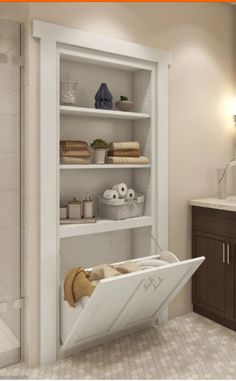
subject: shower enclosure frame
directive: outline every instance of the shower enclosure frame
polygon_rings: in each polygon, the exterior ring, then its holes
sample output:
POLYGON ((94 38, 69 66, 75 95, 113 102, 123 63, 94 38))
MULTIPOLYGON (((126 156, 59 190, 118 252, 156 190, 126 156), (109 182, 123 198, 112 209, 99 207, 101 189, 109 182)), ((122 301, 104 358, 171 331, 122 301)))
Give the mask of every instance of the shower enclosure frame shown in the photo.
POLYGON ((21 349, 21 360, 24 355, 24 270, 24 237, 23 233, 24 219, 24 180, 23 182, 24 164, 23 148, 24 140, 24 24, 20 22, 20 59, 19 63, 20 67, 20 273, 21 281, 20 298, 17 307, 21 309, 20 319, 21 319, 20 325, 21 325, 20 345, 21 349))
MULTIPOLYGON (((17 359, 11 360, 11 355, 6 354, 8 358, 6 364, 4 359, 2 365, 5 366, 21 361, 23 354, 24 347, 23 343, 24 333, 24 321, 23 310, 24 302, 23 304, 24 296, 24 279, 23 275, 24 263, 24 248, 23 235, 24 213, 23 214, 24 205, 23 201, 24 197, 24 189, 23 178, 24 164, 23 155, 24 127, 24 57, 24 23, 14 20, 9 20, 4 18, 0 18, 0 21, 11 24, 15 24, 17 36, 16 39, 17 47, 16 52, 8 54, 8 48, 4 54, 6 55, 6 61, 3 60, 3 64, 15 66, 20 71, 16 74, 18 79, 19 89, 17 86, 17 93, 13 93, 17 100, 19 109, 19 118, 17 114, 17 132, 19 128, 19 135, 17 138, 17 145, 18 149, 17 154, 19 160, 18 164, 19 182, 17 182, 19 187, 19 192, 17 196, 19 202, 19 206, 17 219, 19 223, 19 229, 17 235, 19 240, 19 244, 17 250, 17 256, 19 263, 15 269, 19 277, 19 283, 17 282, 17 286, 19 285, 19 290, 15 296, 8 302, 13 310, 19 310, 19 320, 17 319, 17 330, 19 330, 19 334, 16 334, 17 338, 19 341, 19 356, 17 359)), ((2 353, 7 353, 9 349, 2 353)), ((4 301, 2 305, 7 304, 4 301)), ((4 294, 2 299, 4 300, 4 294)), ((7 301, 7 294, 6 299, 7 301)))

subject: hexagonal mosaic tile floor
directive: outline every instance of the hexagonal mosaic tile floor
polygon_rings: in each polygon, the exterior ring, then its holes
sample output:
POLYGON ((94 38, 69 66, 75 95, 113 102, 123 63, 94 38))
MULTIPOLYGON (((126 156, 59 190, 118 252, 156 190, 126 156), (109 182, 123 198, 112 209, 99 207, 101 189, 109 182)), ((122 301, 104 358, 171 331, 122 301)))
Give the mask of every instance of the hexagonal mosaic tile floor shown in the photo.
POLYGON ((191 313, 169 321, 166 325, 147 329, 111 342, 67 357, 59 360, 53 364, 28 370, 23 363, 0 370, 0 378, 6 376, 23 376, 32 379, 236 379, 236 333, 194 313, 191 313))

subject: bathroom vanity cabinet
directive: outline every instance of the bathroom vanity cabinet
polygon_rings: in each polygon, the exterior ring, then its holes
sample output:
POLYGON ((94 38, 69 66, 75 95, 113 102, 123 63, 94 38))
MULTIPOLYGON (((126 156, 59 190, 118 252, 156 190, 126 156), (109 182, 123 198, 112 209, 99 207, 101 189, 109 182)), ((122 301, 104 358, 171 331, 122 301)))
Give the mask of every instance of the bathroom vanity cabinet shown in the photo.
POLYGON ((203 203, 194 201, 192 203, 192 257, 205 256, 206 260, 198 270, 193 277, 192 301, 194 311, 232 329, 236 330, 236 237, 236 215, 232 201, 231 205, 227 205, 227 201, 222 201, 224 205, 220 205, 220 200, 216 201, 216 209, 211 198, 209 205, 203 203))

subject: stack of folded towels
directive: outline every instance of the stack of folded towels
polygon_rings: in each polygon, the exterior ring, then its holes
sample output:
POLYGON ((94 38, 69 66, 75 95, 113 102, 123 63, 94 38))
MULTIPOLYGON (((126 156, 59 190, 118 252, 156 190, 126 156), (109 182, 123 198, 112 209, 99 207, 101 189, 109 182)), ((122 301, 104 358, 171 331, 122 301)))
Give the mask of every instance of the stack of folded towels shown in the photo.
POLYGON ((114 142, 110 143, 109 148, 108 155, 106 161, 109 164, 147 164, 149 163, 149 159, 147 157, 141 156, 140 150, 140 146, 139 142, 135 141, 130 141, 126 142, 114 142))
POLYGON ((64 140, 60 141, 60 151, 61 163, 64 164, 87 164, 89 163, 90 153, 88 150, 88 145, 86 142, 78 140, 64 140))

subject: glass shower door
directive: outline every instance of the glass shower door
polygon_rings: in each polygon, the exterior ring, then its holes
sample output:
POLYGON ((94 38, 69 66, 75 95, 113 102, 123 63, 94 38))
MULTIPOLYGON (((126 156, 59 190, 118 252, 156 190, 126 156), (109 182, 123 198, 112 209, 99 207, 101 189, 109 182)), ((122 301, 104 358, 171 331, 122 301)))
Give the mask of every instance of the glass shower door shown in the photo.
POLYGON ((22 51, 21 38, 21 26, 19 23, 0 19, 0 367, 6 366, 13 363, 20 361, 21 323, 21 213, 21 106, 21 68, 20 63, 22 51))

